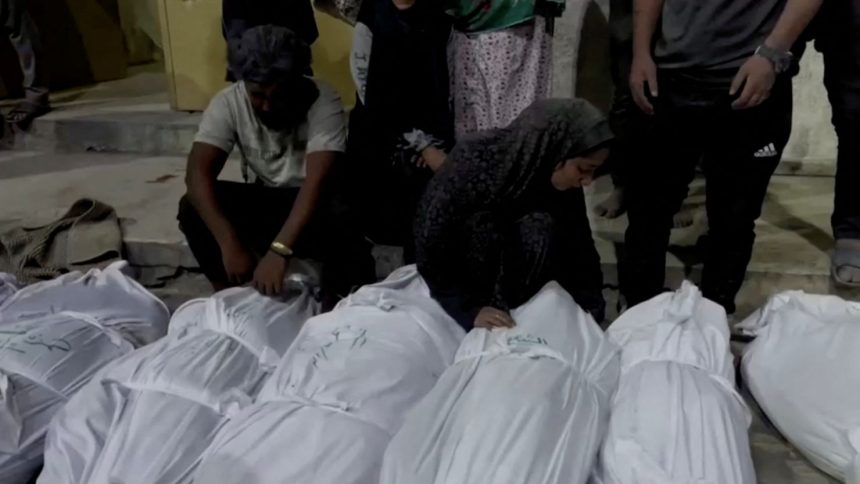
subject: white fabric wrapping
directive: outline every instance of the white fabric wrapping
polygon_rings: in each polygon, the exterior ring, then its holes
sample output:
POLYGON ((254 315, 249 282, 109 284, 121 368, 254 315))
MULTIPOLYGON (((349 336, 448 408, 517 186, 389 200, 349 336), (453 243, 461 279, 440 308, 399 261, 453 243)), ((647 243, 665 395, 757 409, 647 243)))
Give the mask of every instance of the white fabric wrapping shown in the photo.
POLYGON ((766 415, 785 437, 815 465, 825 472, 850 484, 860 484, 860 369, 860 303, 848 302, 834 296, 809 295, 797 290, 774 296, 766 305, 743 322, 739 327, 756 338, 746 349, 742 364, 744 382, 766 415))
POLYGON ((398 270, 382 283, 365 287, 340 304, 332 313, 318 316, 306 324, 254 405, 237 415, 221 429, 198 469, 194 482, 198 484, 260 484, 283 483, 344 484, 376 484, 386 444, 400 426, 406 412, 428 392, 453 359, 464 332, 429 295, 429 290, 412 265, 398 270))
POLYGON ((225 331, 254 348, 262 348, 275 356, 275 360, 268 360, 273 365, 277 365, 279 359, 294 340, 304 322, 319 312, 320 308, 319 304, 312 296, 310 287, 296 280, 289 280, 284 294, 280 299, 286 303, 273 299, 262 297, 252 288, 234 288, 223 291, 210 298, 196 299, 186 303, 178 309, 171 320, 169 332, 170 336, 179 336, 194 328, 204 327, 208 329, 225 331))
POLYGON ((117 380, 128 378, 134 369, 134 362, 150 357, 158 353, 171 341, 168 337, 121 357, 96 375, 60 409, 50 423, 45 442, 44 468, 38 479, 39 483, 70 483, 83 484, 82 479, 91 469, 101 452, 114 420, 125 401, 127 393, 122 387, 103 380, 104 375, 108 373, 117 380))
POLYGON ((187 304, 173 317, 179 328, 171 328, 171 335, 155 344, 138 351, 112 365, 67 404, 52 422, 46 445, 44 468, 39 483, 135 484, 154 483, 165 484, 189 482, 193 470, 218 429, 229 417, 250 404, 303 323, 319 310, 307 289, 292 293, 286 303, 264 297, 249 287, 224 291, 204 301, 187 304))
POLYGON ((159 300, 124 274, 125 263, 117 263, 102 271, 92 270, 86 274, 72 273, 55 280, 31 285, 10 296, 0 307, 0 482, 6 484, 27 483, 33 478, 42 460, 44 440, 50 420, 61 407, 104 366, 123 355, 132 352, 136 345, 150 342, 166 332, 169 313, 159 300))
POLYGON ((481 484, 580 484, 586 482, 609 418, 610 400, 617 384, 619 368, 618 348, 607 339, 599 327, 557 283, 550 283, 529 302, 512 313, 518 325, 510 330, 473 330, 462 343, 454 365, 444 373, 435 387, 411 412, 386 451, 380 484, 441 484, 458 483, 481 484))
POLYGON ((0 305, 13 294, 18 291, 20 287, 14 275, 6 273, 0 273, 0 305))
POLYGON ((726 314, 719 305, 704 298, 694 285, 686 282, 678 292, 664 294, 628 310, 607 331, 608 337, 622 348, 622 369, 619 387, 614 399, 610 424, 595 474, 595 482, 607 484, 754 484, 756 480, 748 437, 751 415, 735 388, 733 358, 729 348, 730 337, 726 314))
POLYGON ((83 313, 97 320, 106 327, 118 332, 136 347, 143 346, 163 337, 169 315, 164 304, 129 276, 130 270, 127 262, 119 261, 102 270, 94 269, 86 273, 74 272, 49 281, 35 284, 22 288, 0 305, 0 326, 6 322, 13 322, 63 312, 83 313))

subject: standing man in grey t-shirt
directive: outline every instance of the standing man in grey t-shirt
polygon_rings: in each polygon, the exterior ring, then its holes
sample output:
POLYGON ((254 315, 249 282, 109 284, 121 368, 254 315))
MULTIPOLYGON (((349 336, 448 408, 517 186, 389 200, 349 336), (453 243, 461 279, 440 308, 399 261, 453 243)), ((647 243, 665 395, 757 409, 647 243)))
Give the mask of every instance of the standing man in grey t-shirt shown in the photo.
POLYGON ((651 298, 664 289, 666 251, 673 217, 683 201, 700 159, 703 163, 707 185, 706 191, 709 231, 707 239, 702 287, 705 296, 723 305, 730 314, 735 310, 734 300, 744 280, 755 238, 754 225, 760 213, 769 182, 790 135, 792 108, 791 73, 796 67, 790 50, 821 5, 822 0, 634 0, 634 48, 630 79, 631 92, 645 119, 642 152, 639 162, 633 164, 627 194, 629 202, 629 225, 626 235, 626 257, 621 270, 622 289, 629 305, 651 298))
POLYGON ((240 42, 230 45, 230 67, 240 80, 215 96, 204 113, 188 160, 187 177, 188 192, 180 203, 179 222, 192 251, 216 290, 251 282, 262 294, 280 296, 292 255, 322 261, 322 289, 328 303, 348 293, 351 287, 374 281, 374 267, 369 245, 363 239, 345 207, 336 203, 337 189, 332 183, 340 154, 346 149, 346 128, 343 107, 336 92, 326 84, 305 75, 310 65, 310 47, 285 27, 263 25, 246 30, 240 42), (217 179, 233 149, 239 150, 246 183, 221 181, 217 179))

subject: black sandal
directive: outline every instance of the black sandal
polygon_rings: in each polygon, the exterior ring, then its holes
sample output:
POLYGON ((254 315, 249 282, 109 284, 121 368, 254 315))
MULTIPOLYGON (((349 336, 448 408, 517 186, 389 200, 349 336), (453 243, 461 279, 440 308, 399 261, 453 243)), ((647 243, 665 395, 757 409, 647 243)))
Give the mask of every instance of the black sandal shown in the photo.
POLYGON ((36 103, 27 101, 22 101, 6 114, 5 119, 7 123, 21 127, 28 127, 35 119, 48 113, 51 109, 49 105, 36 103))

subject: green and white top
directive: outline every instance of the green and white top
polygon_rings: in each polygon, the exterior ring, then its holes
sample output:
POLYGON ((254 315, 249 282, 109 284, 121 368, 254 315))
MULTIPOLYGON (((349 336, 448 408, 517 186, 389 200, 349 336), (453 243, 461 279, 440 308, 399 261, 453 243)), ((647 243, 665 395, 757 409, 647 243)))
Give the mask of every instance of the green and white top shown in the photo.
POLYGON ((457 30, 467 33, 475 33, 497 31, 523 23, 535 17, 536 13, 536 4, 541 1, 558 4, 563 8, 565 0, 449 0, 448 13, 455 19, 454 24, 457 30))

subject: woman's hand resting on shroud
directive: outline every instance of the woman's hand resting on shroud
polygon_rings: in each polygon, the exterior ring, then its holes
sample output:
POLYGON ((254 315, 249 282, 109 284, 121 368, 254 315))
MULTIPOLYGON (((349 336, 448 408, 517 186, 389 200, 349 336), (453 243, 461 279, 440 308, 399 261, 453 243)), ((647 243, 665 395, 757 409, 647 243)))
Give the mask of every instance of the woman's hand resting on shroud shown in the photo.
POLYGON ((493 329, 494 328, 512 328, 517 325, 509 313, 492 307, 484 307, 479 312, 475 320, 474 326, 477 328, 493 329))

